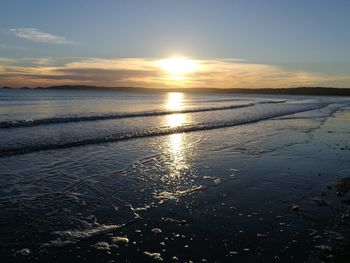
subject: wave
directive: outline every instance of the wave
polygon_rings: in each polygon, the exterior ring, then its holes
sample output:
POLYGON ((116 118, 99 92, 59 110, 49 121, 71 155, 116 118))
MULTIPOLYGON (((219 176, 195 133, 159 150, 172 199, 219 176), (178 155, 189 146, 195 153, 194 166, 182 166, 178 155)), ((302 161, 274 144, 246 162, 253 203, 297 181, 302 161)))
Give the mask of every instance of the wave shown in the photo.
POLYGON ((296 109, 281 109, 280 111, 265 113, 265 115, 255 116, 249 119, 243 119, 214 123, 200 123, 192 125, 187 125, 175 127, 169 127, 153 128, 144 130, 115 134, 107 136, 62 143, 61 144, 55 143, 38 144, 4 148, 0 150, 0 157, 4 157, 14 155, 30 153, 49 150, 55 150, 89 145, 115 142, 133 139, 167 135, 177 133, 183 133, 208 130, 230 127, 255 123, 261 121, 280 117, 322 108, 326 107, 331 103, 322 103, 320 104, 306 105, 300 106, 296 109))
POLYGON ((18 120, 4 121, 0 122, 0 128, 6 129, 11 128, 31 127, 36 126, 43 125, 58 124, 78 122, 94 121, 107 120, 128 118, 143 117, 150 117, 166 115, 174 114, 189 113, 204 112, 211 111, 230 110, 234 109, 255 106, 256 104, 277 103, 281 103, 285 101, 263 101, 265 102, 252 103, 240 105, 233 105, 201 108, 178 110, 153 111, 141 112, 121 113, 101 115, 83 116, 56 117, 49 118, 35 119, 18 120))

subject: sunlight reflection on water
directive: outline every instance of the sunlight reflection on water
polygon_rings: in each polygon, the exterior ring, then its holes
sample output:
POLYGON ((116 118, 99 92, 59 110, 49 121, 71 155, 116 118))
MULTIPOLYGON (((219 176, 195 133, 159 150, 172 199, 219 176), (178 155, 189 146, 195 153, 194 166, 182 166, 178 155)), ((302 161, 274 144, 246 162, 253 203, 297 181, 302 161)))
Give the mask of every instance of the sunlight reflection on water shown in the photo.
POLYGON ((179 110, 183 109, 184 95, 183 93, 177 92, 170 92, 167 94, 166 103, 166 108, 169 110, 179 110))
MULTIPOLYGON (((181 177, 182 171, 189 168, 187 163, 185 154, 186 146, 186 141, 183 133, 177 133, 169 135, 164 148, 165 152, 169 155, 169 169, 170 173, 169 176, 172 180, 181 177)), ((184 109, 183 105, 184 99, 184 94, 177 92, 171 92, 167 94, 165 105, 168 110, 180 110, 184 109)), ((186 122, 187 116, 186 114, 172 114, 166 116, 165 122, 166 126, 171 128, 181 126, 186 122)), ((163 179, 169 180, 169 178, 165 178, 163 179)))
MULTIPOLYGON (((165 106, 167 110, 175 111, 179 111, 184 109, 183 102, 184 104, 184 95, 183 93, 175 92, 169 92, 166 98, 165 105, 165 106)), ((166 125, 172 128, 174 127, 181 126, 186 120, 186 114, 180 114, 171 114, 166 116, 166 125)))

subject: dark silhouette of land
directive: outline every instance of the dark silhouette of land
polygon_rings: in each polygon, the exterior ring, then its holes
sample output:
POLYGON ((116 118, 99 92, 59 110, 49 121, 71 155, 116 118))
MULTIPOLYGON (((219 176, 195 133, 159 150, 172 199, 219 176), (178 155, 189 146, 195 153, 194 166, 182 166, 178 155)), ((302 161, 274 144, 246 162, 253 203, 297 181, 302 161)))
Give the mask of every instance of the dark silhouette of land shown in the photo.
MULTIPOLYGON (((30 89, 60 90, 89 90, 120 91, 143 92, 169 92, 171 91, 201 93, 199 92, 214 93, 226 93, 249 94, 272 94, 295 95, 314 95, 337 96, 350 96, 350 88, 321 87, 305 87, 283 88, 258 88, 260 89, 236 88, 223 89, 215 88, 155 88, 133 87, 109 87, 81 85, 63 85, 59 86, 38 87, 30 89)), ((11 87, 3 87, 3 89, 11 89, 11 87)), ((28 87, 23 87, 22 89, 29 89, 28 87)))

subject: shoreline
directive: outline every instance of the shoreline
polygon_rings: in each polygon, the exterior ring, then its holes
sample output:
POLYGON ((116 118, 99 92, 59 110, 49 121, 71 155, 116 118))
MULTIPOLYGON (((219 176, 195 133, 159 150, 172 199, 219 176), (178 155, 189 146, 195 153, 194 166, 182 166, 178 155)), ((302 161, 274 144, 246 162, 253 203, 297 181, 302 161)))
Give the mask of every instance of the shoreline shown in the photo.
MULTIPOLYGON (((75 262, 79 260, 96 261, 101 260, 112 262, 224 262, 236 261, 241 262, 270 262, 274 261, 289 262, 311 261, 346 262, 349 256, 350 232, 349 186, 346 182, 350 172, 348 135, 350 128, 346 122, 350 117, 349 107, 337 112, 310 130, 301 132, 305 138, 290 145, 283 146, 271 152, 261 152, 255 156, 245 155, 244 150, 235 162, 241 165, 239 171, 234 173, 232 180, 221 181, 204 190, 197 191, 187 195, 169 200, 160 206, 138 211, 139 217, 125 227, 112 229, 85 239, 77 240, 76 244, 62 243, 63 248, 46 248, 41 250, 39 260, 34 260, 33 255, 16 255, 15 260, 30 259, 39 262, 70 260, 66 262, 75 262)), ((285 120, 268 120, 263 125, 271 126, 285 120)), ((213 171, 212 178, 224 172, 224 166, 213 171)), ((235 165, 231 162, 224 165, 235 165)), ((301 116, 300 121, 306 119, 301 116)))

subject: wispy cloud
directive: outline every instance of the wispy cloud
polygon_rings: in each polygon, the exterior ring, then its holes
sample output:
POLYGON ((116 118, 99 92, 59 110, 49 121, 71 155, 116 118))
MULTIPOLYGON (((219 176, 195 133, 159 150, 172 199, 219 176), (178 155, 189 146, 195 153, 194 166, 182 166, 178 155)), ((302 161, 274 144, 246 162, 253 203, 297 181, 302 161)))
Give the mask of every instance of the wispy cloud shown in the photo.
POLYGON ((17 49, 22 50, 26 48, 20 46, 6 45, 0 44, 0 49, 17 49))
POLYGON ((10 60, 0 58, 0 85, 15 86, 44 86, 70 84, 84 84, 100 86, 138 86, 154 88, 175 87, 191 88, 202 87, 229 88, 278 88, 298 86, 329 85, 346 86, 350 81, 348 76, 334 76, 313 73, 302 71, 289 70, 282 67, 266 64, 256 64, 245 61, 239 62, 235 62, 235 60, 192 60, 199 65, 198 70, 190 73, 181 81, 175 81, 170 78, 167 72, 158 66, 157 59, 131 58, 115 59, 88 58, 73 60, 69 62, 63 62, 54 58, 26 59, 25 61, 18 64, 10 60))
POLYGON ((10 58, 6 58, 0 57, 0 65, 3 64, 10 65, 14 65, 16 61, 15 59, 10 58))
POLYGON ((44 32, 43 32, 36 28, 12 28, 8 31, 14 34, 18 37, 30 40, 36 42, 54 44, 74 44, 78 42, 66 39, 65 37, 59 36, 58 36, 44 32))

